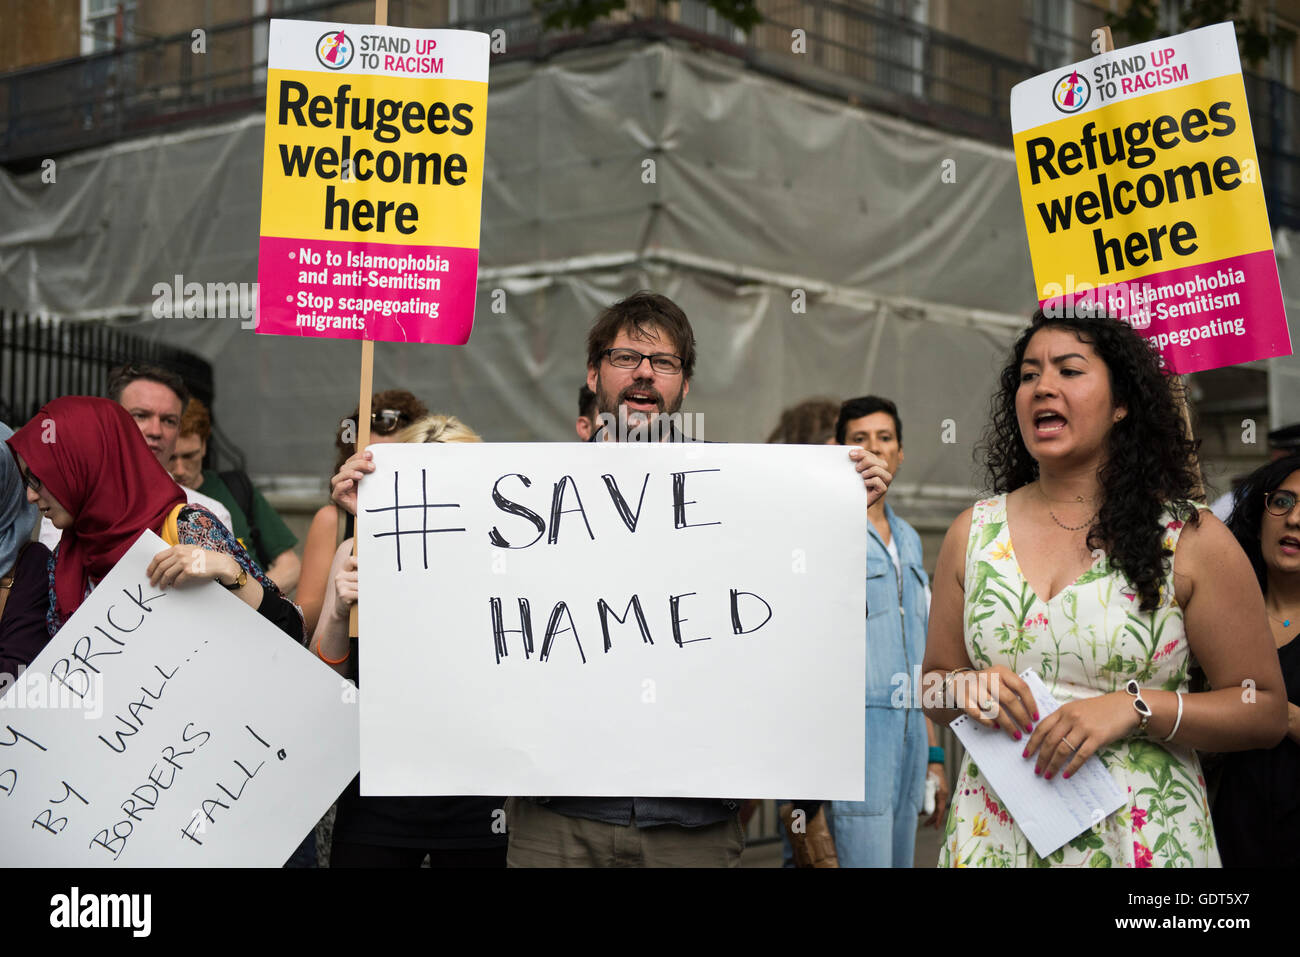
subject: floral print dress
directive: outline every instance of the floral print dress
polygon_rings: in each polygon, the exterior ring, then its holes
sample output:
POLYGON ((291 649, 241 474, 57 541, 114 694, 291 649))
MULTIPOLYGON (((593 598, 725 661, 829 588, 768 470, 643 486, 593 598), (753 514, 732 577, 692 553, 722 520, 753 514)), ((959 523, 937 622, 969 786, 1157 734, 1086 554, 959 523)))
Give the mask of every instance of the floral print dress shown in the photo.
MULTIPOLYGON (((966 559, 964 621, 965 645, 973 666, 983 669, 999 663, 1017 672, 1035 669, 1061 704, 1122 689, 1129 678, 1136 678, 1143 688, 1186 691, 1190 656, 1181 610, 1174 601, 1171 558, 1158 609, 1150 613, 1139 612, 1134 593, 1123 573, 1111 569, 1105 556, 1047 603, 1037 596, 1021 574, 1008 531, 1005 494, 974 505, 966 559)), ((1220 865, 1201 767, 1194 751, 1136 736, 1116 741, 1098 751, 1098 757, 1128 795, 1127 805, 1045 858, 1039 857, 973 762, 965 758, 948 816, 940 867, 989 867, 1216 867, 1220 865)), ((1166 528, 1165 548, 1173 553, 1183 524, 1167 510, 1161 518, 1166 528)))

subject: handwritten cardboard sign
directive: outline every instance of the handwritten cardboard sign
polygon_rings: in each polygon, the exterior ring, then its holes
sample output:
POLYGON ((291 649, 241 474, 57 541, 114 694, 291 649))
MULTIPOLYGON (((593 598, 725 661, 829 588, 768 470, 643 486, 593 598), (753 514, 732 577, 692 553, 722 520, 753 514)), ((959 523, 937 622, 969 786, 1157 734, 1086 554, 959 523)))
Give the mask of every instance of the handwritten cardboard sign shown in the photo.
POLYGON ((0 700, 0 864, 10 866, 137 867, 281 866, 358 770, 357 709, 351 687, 256 612, 215 583, 163 591, 151 588, 144 570, 166 543, 147 530, 0 700))
POLYGON ((1099 307, 1131 324, 1154 342, 1171 372, 1186 373, 1292 353, 1233 24, 1225 23, 1109 52, 1026 80, 1012 89, 1011 114, 1018 174, 1038 297, 1045 311, 1099 307))
POLYGON ((462 344, 470 337, 475 304, 487 105, 489 37, 481 33, 273 19, 270 23, 259 267, 258 332, 300 336, 462 344))
POLYGON ((860 479, 842 448, 684 443, 373 445, 376 472, 361 482, 359 512, 362 792, 372 794, 456 794, 863 798, 864 767, 866 498, 860 479))

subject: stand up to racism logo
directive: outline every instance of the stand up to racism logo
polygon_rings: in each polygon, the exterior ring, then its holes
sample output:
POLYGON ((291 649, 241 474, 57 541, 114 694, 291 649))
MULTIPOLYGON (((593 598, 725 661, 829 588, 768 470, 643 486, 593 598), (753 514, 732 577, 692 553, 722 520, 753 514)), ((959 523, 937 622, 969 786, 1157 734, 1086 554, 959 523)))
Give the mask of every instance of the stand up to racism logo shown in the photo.
POLYGON ((343 69, 351 63, 354 55, 354 46, 351 40, 341 28, 338 32, 332 31, 323 34, 317 42, 316 49, 316 57, 322 65, 329 69, 336 70, 343 69))
POLYGON ((1061 77, 1054 86, 1052 95, 1054 104, 1057 109, 1065 113, 1074 113, 1083 108, 1087 103, 1091 94, 1090 84, 1084 75, 1076 70, 1061 77))

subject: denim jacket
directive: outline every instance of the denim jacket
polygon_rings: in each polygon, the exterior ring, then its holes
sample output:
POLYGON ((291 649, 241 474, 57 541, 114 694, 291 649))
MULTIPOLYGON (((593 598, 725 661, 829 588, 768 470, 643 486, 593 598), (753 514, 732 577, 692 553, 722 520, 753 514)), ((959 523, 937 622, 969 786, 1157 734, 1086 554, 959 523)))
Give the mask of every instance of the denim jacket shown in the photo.
POLYGON ((866 707, 891 707, 901 676, 905 676, 908 707, 920 708, 919 692, 911 687, 913 679, 923 660, 928 619, 927 590, 928 577, 924 569, 921 542, 918 533, 886 504, 885 510, 893 541, 899 553, 901 574, 900 583, 887 547, 872 523, 868 521, 866 596, 867 606, 866 707))

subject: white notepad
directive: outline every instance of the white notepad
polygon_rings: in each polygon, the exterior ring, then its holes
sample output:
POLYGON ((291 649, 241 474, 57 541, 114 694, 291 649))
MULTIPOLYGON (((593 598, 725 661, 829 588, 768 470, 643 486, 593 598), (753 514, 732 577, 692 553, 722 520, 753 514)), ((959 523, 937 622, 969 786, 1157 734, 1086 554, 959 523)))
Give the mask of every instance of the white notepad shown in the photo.
MULTIPOLYGON (((1049 781, 1034 774, 1038 755, 1026 760, 1023 756, 1025 741, 1011 740, 1004 731, 988 729, 967 715, 961 715, 950 725, 991 787, 1039 855, 1044 858, 1127 803, 1127 794, 1094 754, 1067 780, 1058 775, 1049 781)), ((1040 721, 1060 706, 1035 671, 1027 670, 1020 675, 1027 683, 1037 702, 1040 721)))

